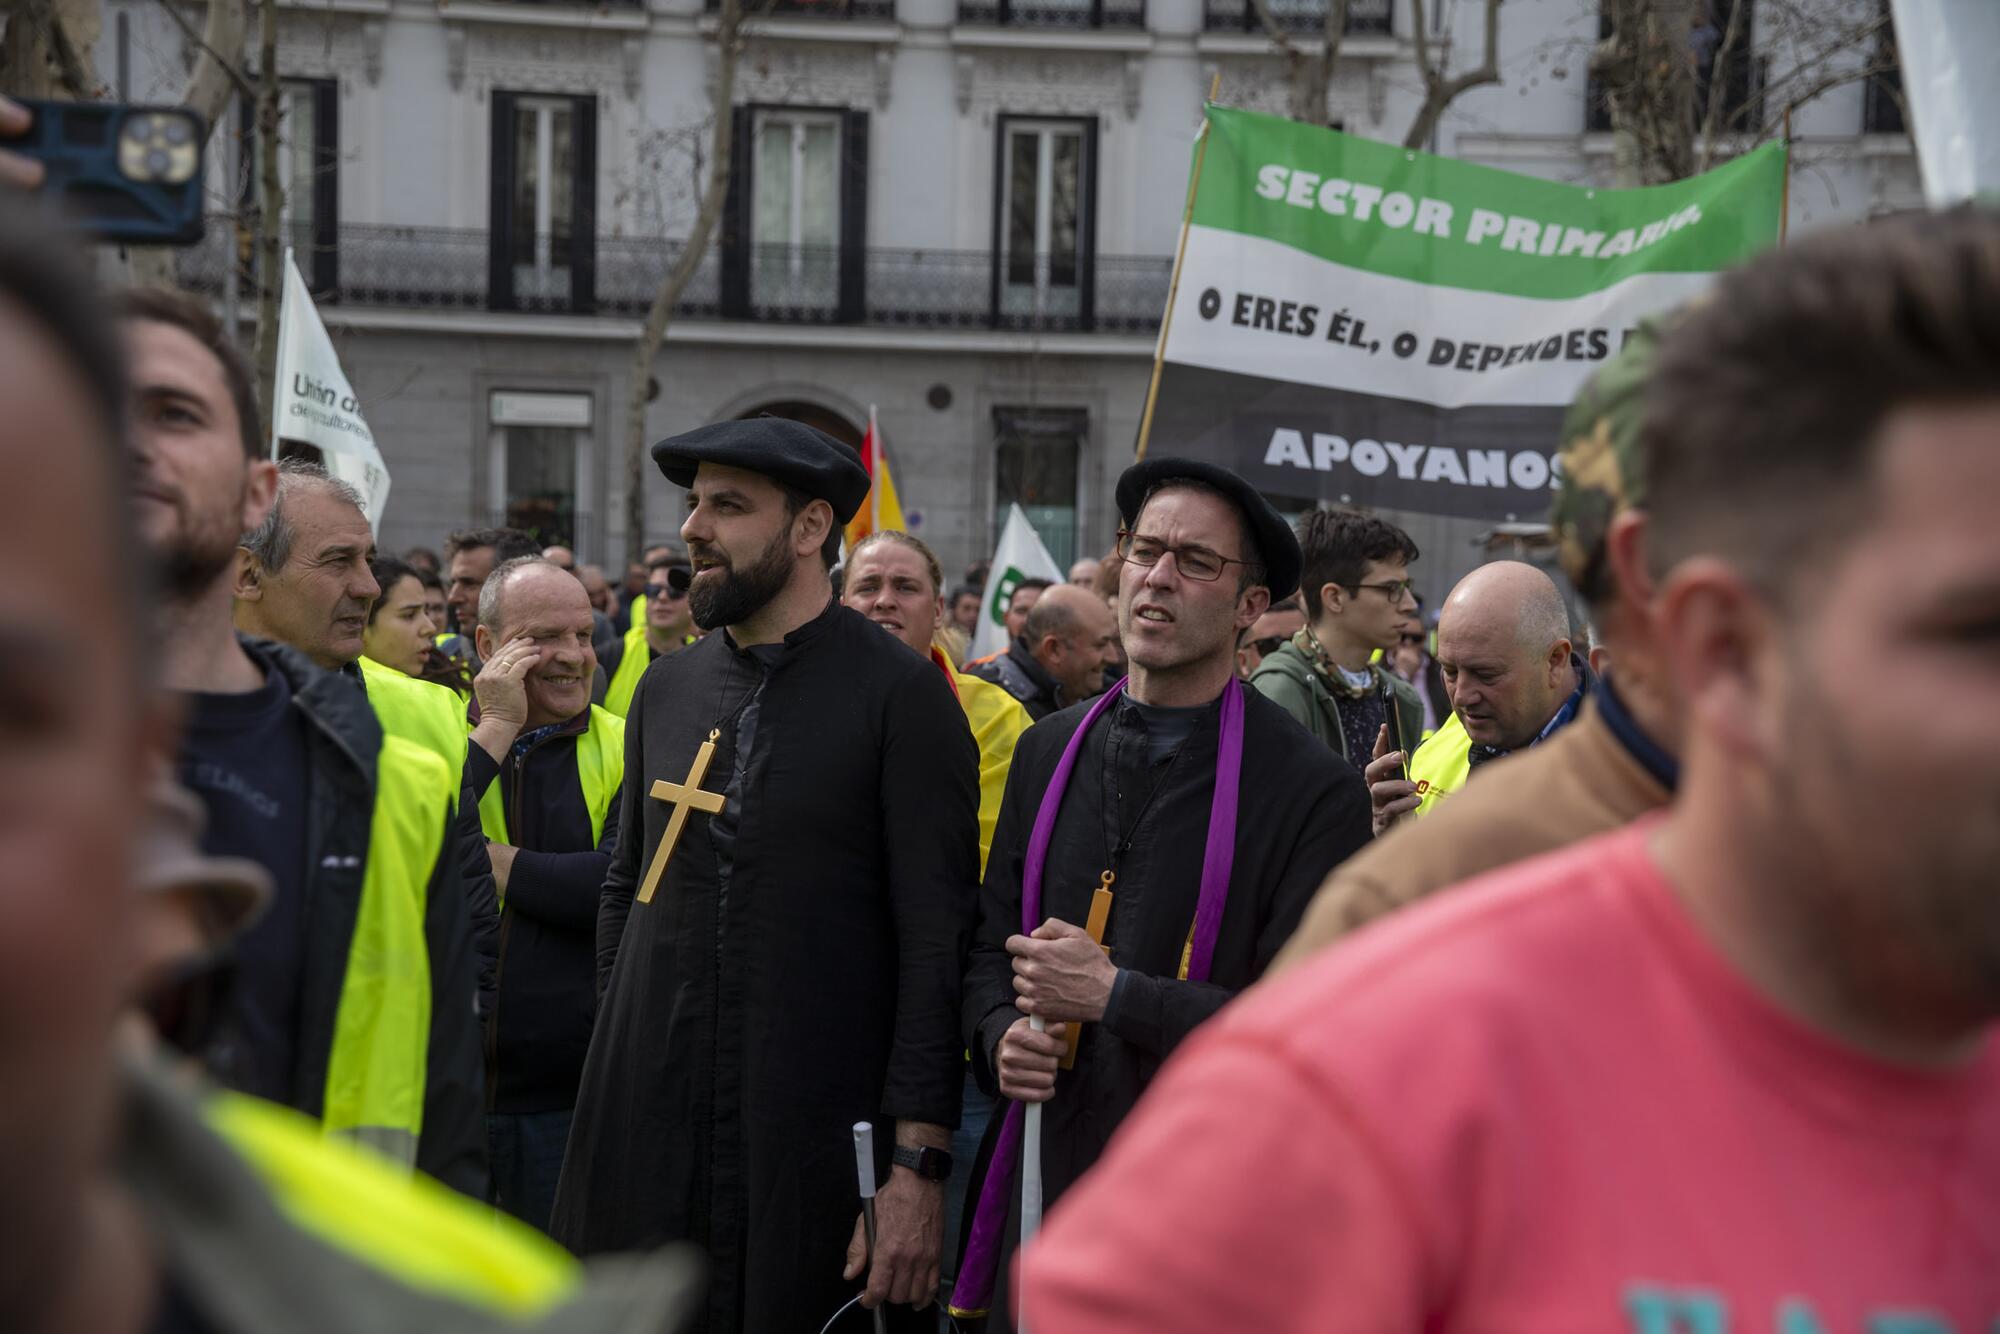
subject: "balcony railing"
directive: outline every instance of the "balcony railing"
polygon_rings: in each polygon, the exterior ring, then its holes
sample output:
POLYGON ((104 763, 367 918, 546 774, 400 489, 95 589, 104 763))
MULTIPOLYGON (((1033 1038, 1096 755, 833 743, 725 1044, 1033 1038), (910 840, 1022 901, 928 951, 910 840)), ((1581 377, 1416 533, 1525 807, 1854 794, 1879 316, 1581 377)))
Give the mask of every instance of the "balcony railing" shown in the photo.
MULTIPOLYGON (((1328 10, 1327 0, 1265 0, 1272 23, 1287 35, 1313 35, 1324 32, 1328 10)), ((1204 0, 1204 29, 1211 32, 1263 32, 1265 28, 1253 0, 1204 0)), ((1393 36, 1393 0, 1349 0, 1343 31, 1346 36, 1393 36)))
POLYGON ((1146 24, 1145 0, 958 0, 958 19, 961 24, 1052 29, 1078 29, 1144 30, 1146 24))
MULTIPOLYGON (((836 20, 891 21, 895 20, 895 0, 742 0, 741 9, 745 17, 816 18, 836 20)), ((721 0, 705 0, 705 8, 710 14, 721 10, 721 0)))
MULTIPOLYGON (((1035 272, 1080 274, 1077 285, 1001 283, 990 252, 870 248, 860 252, 785 246, 748 247, 748 291, 726 299, 719 246, 710 245, 676 307, 680 318, 741 320, 796 325, 850 325, 907 329, 1154 333, 1167 297, 1170 258, 1098 256, 1091 262, 1033 266, 1035 272), (858 262, 859 284, 842 284, 840 274, 858 262)), ((598 238, 594 251, 594 272, 580 301, 573 269, 557 268, 533 282, 517 281, 510 302, 491 298, 488 234, 479 230, 343 224, 338 233, 337 287, 314 295, 324 303, 375 308, 643 316, 685 243, 673 239, 598 238)), ((180 280, 192 290, 221 292, 234 228, 225 219, 212 219, 204 242, 179 254, 180 280)), ((307 249, 298 250, 301 272, 311 273, 307 249)), ((256 285, 245 277, 238 290, 251 295, 256 285)))

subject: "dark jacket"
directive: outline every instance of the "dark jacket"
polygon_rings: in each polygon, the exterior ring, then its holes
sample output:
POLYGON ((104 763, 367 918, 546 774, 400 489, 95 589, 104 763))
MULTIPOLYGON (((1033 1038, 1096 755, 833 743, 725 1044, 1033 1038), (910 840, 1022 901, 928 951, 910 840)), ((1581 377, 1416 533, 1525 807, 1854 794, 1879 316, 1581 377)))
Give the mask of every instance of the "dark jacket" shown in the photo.
MULTIPOLYGON (((309 760, 306 859, 310 880, 294 1084, 297 1106, 316 1115, 324 1105, 326 1073, 357 917, 371 832, 376 765, 383 734, 365 694, 342 676, 322 670, 297 651, 269 641, 245 639, 245 648, 265 671, 282 672, 307 723, 309 760)), ((427 885, 425 932, 433 993, 423 1125, 416 1166, 467 1194, 483 1198, 486 1186, 485 1136, 482 1114, 483 1066, 475 1004, 478 977, 471 918, 452 828, 445 829, 445 848, 427 885)))
POLYGON ((1005 689, 1024 706, 1032 719, 1038 721, 1072 702, 1063 698, 1059 684, 1034 657, 1025 637, 1017 636, 1004 653, 970 664, 965 668, 968 673, 1005 689))
POLYGON ((588 710, 520 756, 511 752, 502 766, 477 744, 470 749, 466 800, 476 805, 494 782, 499 782, 511 845, 519 849, 510 872, 500 928, 499 995, 487 1022, 489 1108, 514 1114, 572 1108, 590 1038, 595 1000, 595 930, 600 895, 617 841, 618 801, 607 811, 601 839, 592 841, 590 815, 578 774, 576 741, 590 725, 588 710))

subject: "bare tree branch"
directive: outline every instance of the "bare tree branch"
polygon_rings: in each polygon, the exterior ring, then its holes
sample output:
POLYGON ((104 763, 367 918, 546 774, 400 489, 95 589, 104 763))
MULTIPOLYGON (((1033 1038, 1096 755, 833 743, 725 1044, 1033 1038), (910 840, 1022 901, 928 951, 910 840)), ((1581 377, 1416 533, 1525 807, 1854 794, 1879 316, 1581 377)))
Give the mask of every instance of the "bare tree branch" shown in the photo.
POLYGON ((1484 49, 1481 65, 1466 73, 1447 79, 1442 68, 1433 68, 1428 53, 1428 38, 1422 0, 1411 0, 1416 60, 1426 88, 1425 99, 1403 140, 1403 146, 1412 150, 1424 147, 1444 112, 1457 97, 1473 88, 1502 82, 1497 61, 1500 0, 1486 0, 1484 11, 1484 49))
MULTIPOLYGON (((257 93, 239 65, 247 27, 245 0, 208 0, 204 30, 198 33, 172 0, 161 0, 160 7, 200 54, 180 103, 199 112, 211 127, 221 122, 232 90, 254 102, 257 93)), ((175 286, 173 251, 163 247, 135 247, 127 251, 128 279, 135 286, 175 286)))
POLYGON ((256 256, 260 290, 255 348, 265 421, 265 437, 270 439, 276 385, 277 329, 284 275, 281 269, 280 228, 285 193, 279 167, 280 88, 276 65, 276 0, 259 0, 259 49, 257 119, 257 185, 258 207, 256 256))
POLYGON ((200 54, 181 104, 198 109, 213 126, 225 108, 227 95, 232 87, 245 98, 254 100, 257 92, 239 66, 242 42, 248 31, 244 0, 208 0, 205 31, 198 33, 172 0, 161 0, 161 8, 200 54))
POLYGON ((1728 64, 1746 27, 1745 17, 1751 6, 1746 0, 1737 0, 1731 7, 1729 21, 1721 43, 1713 57, 1701 132, 1697 138, 1694 174, 1707 170, 1714 157, 1720 114, 1727 97, 1729 81, 1728 64))
POLYGON ((644 503, 645 417, 654 365, 674 309, 702 259, 725 202, 733 155, 733 101, 735 77, 743 45, 741 0, 723 0, 715 39, 718 51, 714 118, 708 174, 692 231, 652 302, 634 351, 628 396, 624 458, 626 563, 637 563, 644 547, 644 503))

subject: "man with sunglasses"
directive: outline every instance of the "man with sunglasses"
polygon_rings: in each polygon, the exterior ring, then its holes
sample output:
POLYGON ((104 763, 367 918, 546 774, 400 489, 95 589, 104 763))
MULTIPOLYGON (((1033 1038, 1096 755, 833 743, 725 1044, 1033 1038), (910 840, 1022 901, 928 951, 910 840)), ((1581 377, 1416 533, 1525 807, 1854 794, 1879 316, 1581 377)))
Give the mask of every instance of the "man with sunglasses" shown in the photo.
POLYGON ((1316 510, 1303 517, 1297 530, 1304 566, 1300 592, 1308 624, 1264 658, 1249 680, 1253 688, 1273 701, 1358 770, 1367 765, 1385 726, 1395 747, 1412 749, 1422 735, 1423 705, 1413 688, 1386 670, 1377 657, 1393 652, 1416 605, 1407 570, 1420 553, 1404 531, 1373 515, 1351 510, 1316 510))
POLYGON ((688 596, 690 565, 686 556, 672 549, 657 549, 647 562, 646 590, 631 628, 609 653, 600 653, 601 668, 609 682, 602 704, 605 709, 619 718, 626 716, 641 677, 655 659, 674 653, 696 642, 688 596))
POLYGON ((1051 1204, 1091 1166, 1166 1058, 1189 1032, 1262 974, 1322 876, 1368 840, 1367 796, 1359 775, 1236 677, 1236 638, 1296 585, 1301 560, 1292 530, 1255 490, 1228 470, 1188 459, 1154 458, 1125 471, 1115 491, 1123 522, 1117 612, 1130 674, 1101 698, 1051 714, 1020 737, 989 858, 964 991, 963 1024, 979 1084, 1017 1103, 988 1133, 987 1171, 951 1305, 1008 1323, 1007 1256, 1017 1234, 1023 1104, 1041 1103, 1043 1195, 1051 1204))
POLYGON ((1247 681, 1264 659, 1304 628, 1304 616, 1294 597, 1273 603, 1241 637, 1237 653, 1239 675, 1247 681))

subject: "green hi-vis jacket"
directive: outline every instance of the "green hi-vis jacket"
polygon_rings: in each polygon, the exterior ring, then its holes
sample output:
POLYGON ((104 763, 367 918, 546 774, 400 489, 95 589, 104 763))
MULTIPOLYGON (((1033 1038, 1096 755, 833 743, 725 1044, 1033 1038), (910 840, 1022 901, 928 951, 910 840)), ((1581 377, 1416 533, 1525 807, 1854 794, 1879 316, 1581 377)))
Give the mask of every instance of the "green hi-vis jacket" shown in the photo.
POLYGON ((163 1071, 134 1066, 125 1069, 116 1172, 138 1208, 173 1285, 218 1334, 254 1334, 309 1326, 320 1334, 383 1334, 387 1331, 468 1334, 664 1334, 684 1328, 700 1288, 698 1259, 689 1247, 581 1264, 537 1232, 423 1177, 411 1175, 366 1150, 323 1137, 309 1119, 289 1110, 235 1094, 187 1094, 163 1071))

